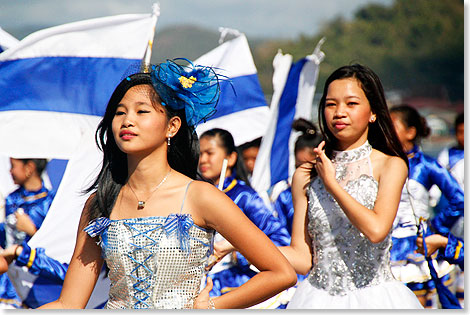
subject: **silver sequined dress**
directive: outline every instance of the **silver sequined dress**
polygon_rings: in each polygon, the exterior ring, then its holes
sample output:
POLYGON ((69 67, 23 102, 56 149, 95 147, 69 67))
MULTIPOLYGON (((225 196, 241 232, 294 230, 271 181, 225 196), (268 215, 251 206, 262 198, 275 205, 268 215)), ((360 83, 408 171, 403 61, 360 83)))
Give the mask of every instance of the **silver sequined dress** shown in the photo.
POLYGON ((190 214, 172 214, 166 217, 157 216, 116 220, 110 220, 106 218, 99 218, 91 222, 84 230, 92 237, 99 235, 104 257, 109 270, 109 277, 111 284, 109 294, 109 299, 105 307, 109 309, 133 309, 137 308, 174 309, 192 308, 193 300, 199 293, 207 259, 212 250, 213 240, 213 231, 206 230, 194 224, 190 214))
MULTIPOLYGON (((403 284, 394 279, 390 269, 390 252, 391 244, 390 233, 382 242, 375 244, 371 242, 355 227, 351 223, 332 196, 326 190, 320 177, 316 177, 307 189, 308 205, 308 233, 312 240, 313 256, 313 266, 305 280, 298 287, 287 308, 333 308, 337 309, 352 308, 422 308, 414 294, 403 284)), ((356 149, 345 151, 334 151, 332 158, 336 171, 336 179, 345 190, 355 199, 369 209, 373 209, 378 191, 378 183, 372 175, 372 169, 370 159, 372 148, 367 141, 363 145, 356 149)))

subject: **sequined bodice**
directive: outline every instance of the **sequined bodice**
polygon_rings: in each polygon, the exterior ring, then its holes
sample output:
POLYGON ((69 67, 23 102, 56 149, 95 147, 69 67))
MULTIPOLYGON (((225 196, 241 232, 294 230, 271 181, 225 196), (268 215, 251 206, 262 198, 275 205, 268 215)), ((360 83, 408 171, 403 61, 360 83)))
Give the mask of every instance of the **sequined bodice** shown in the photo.
POLYGON ((100 234, 104 257, 109 269, 109 278, 111 283, 108 302, 105 308, 149 308, 172 309, 192 308, 193 299, 198 295, 207 259, 211 251, 213 231, 208 231, 194 224, 190 215, 186 214, 173 214, 167 217, 157 217, 137 218, 118 220, 108 220, 106 226, 100 234))
MULTIPOLYGON (((393 280, 389 265, 391 244, 390 233, 382 243, 375 244, 369 241, 357 228, 352 225, 338 204, 326 190, 321 179, 317 176, 307 189, 308 203, 308 231, 312 241, 312 247, 314 252, 313 267, 308 276, 308 280, 314 287, 326 290, 332 295, 344 295, 349 291, 378 284, 385 281, 393 280)), ((367 142, 360 147, 349 151, 334 151, 332 160, 336 170, 336 179, 345 190, 355 199, 369 209, 373 209, 378 191, 378 183, 372 175, 372 170, 369 157, 372 150, 371 145, 367 142)))

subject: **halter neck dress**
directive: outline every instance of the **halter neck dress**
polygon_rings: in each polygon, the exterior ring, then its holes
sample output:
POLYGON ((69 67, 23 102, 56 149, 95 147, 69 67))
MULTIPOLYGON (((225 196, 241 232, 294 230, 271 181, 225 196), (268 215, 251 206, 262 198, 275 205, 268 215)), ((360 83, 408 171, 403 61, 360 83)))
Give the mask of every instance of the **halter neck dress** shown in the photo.
MULTIPOLYGON (((313 257, 313 266, 306 278, 299 285, 287 308, 308 309, 312 308, 325 309, 344 309, 355 308, 361 309, 374 308, 378 309, 399 308, 422 308, 415 295, 402 283, 394 279, 390 267, 390 259, 391 239, 390 234, 380 243, 372 243, 350 222, 336 201, 327 191, 320 177, 315 177, 307 189, 308 205, 308 233, 312 241, 313 257)), ((361 146, 351 150, 333 152, 332 161, 336 170, 336 179, 340 184, 354 199, 372 211, 377 197, 378 189, 378 183, 373 176, 370 155, 372 151, 371 145, 367 141, 361 146)))

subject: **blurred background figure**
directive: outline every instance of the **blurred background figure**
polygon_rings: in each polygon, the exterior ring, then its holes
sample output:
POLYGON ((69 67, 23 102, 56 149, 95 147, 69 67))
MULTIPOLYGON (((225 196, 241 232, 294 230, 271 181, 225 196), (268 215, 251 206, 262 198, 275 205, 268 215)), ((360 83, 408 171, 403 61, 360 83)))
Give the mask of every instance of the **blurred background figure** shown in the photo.
MULTIPOLYGON (((456 115, 454 124, 455 138, 455 144, 449 147, 444 148, 439 154, 437 159, 438 163, 447 169, 457 181, 464 192, 464 112, 461 113, 456 115)), ((449 202, 445 196, 441 194, 441 192, 437 186, 433 186, 430 191, 431 196, 436 205, 434 209, 436 214, 441 212, 449 206, 449 202)), ((457 271, 456 284, 455 286, 456 294, 463 308, 464 305, 464 273, 459 264, 459 270, 457 271)), ((451 228, 451 233, 456 237, 460 239, 464 239, 464 216, 461 216, 451 228)))
MULTIPOLYGON (((314 153, 313 149, 317 147, 322 140, 322 137, 315 125, 312 122, 302 118, 298 118, 292 124, 292 128, 302 134, 297 139, 294 146, 295 162, 295 167, 298 167, 304 163, 312 161, 314 158, 314 153)), ((288 231, 290 236, 292 236, 292 225, 294 213, 294 209, 292 197, 291 182, 289 182, 287 188, 279 194, 273 202, 273 207, 276 214, 279 219, 288 231)), ((297 274, 298 284, 308 276, 306 275, 297 274)), ((290 289, 289 296, 291 297, 295 291, 296 285, 290 289)))
MULTIPOLYGON (((199 170, 203 178, 218 186, 224 159, 228 161, 222 189, 254 224, 262 231, 278 246, 288 245, 290 240, 289 234, 286 228, 267 206, 255 190, 250 186, 246 171, 244 167, 243 160, 236 147, 231 133, 222 129, 216 128, 205 131, 200 137, 200 149, 199 170)), ((250 263, 227 242, 220 234, 216 233, 214 240, 214 253, 212 257, 216 263, 207 275, 213 279, 213 288, 209 295, 213 296, 220 296, 238 287, 257 274, 257 270, 252 267, 250 263)))
MULTIPOLYGON (((395 277, 406 284, 417 296, 424 307, 438 308, 434 283, 431 279, 428 266, 423 256, 416 251, 417 223, 421 217, 428 221, 433 215, 430 202, 429 189, 436 184, 442 192, 450 201, 449 207, 445 213, 455 213, 452 217, 457 218, 456 213, 463 213, 463 192, 452 175, 433 158, 424 154, 419 147, 421 140, 429 135, 430 131, 425 118, 421 116, 416 109, 408 105, 402 105, 391 108, 390 112, 398 137, 409 160, 409 170, 408 179, 404 186, 398 211, 393 225, 392 238, 393 246, 391 251, 392 271, 395 277)), ((451 287, 454 280, 450 275, 454 267, 444 260, 438 260, 438 266, 436 267, 439 277, 443 277, 446 286, 451 287)))
MULTIPOLYGON (((317 130, 316 126, 311 122, 303 118, 299 118, 292 123, 292 128, 302 134, 297 139, 294 146, 295 162, 295 168, 299 167, 301 164, 312 161, 314 158, 314 154, 313 149, 318 146, 322 139, 321 135, 317 130)), ((290 236, 292 231, 292 222, 294 211, 292 200, 291 186, 289 182, 289 186, 276 197, 273 201, 273 206, 276 213, 281 222, 286 226, 290 236)))
POLYGON ((248 179, 252 179, 251 178, 260 146, 262 137, 260 137, 248 142, 247 142, 237 147, 242 156, 245 169, 246 169, 248 179))
MULTIPOLYGON (((5 201, 5 222, 0 224, 0 245, 3 249, 14 245, 19 245, 29 240, 41 226, 52 202, 54 194, 46 188, 41 176, 47 164, 47 160, 43 159, 22 159, 10 158, 11 166, 10 173, 14 183, 20 187, 8 195, 5 201)), ((17 294, 6 272, 0 276, 0 300, 6 308, 11 307, 17 308, 22 306, 21 300, 17 294)))

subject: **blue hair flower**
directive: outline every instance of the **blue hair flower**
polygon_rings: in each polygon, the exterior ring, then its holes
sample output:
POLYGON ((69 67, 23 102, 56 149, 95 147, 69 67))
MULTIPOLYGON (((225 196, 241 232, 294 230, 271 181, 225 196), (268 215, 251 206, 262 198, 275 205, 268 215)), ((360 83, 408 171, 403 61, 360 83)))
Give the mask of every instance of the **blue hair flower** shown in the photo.
POLYGON ((151 76, 154 87, 162 99, 162 105, 166 106, 174 110, 185 110, 186 120, 189 126, 197 126, 200 122, 205 121, 216 113, 216 107, 220 94, 219 79, 213 68, 204 66, 194 65, 190 60, 183 58, 178 58, 152 67, 151 76), (187 66, 182 66, 176 63, 175 60, 184 60, 190 64, 187 66))

